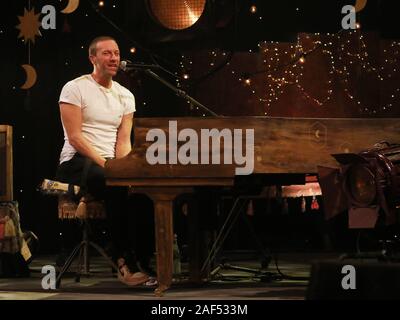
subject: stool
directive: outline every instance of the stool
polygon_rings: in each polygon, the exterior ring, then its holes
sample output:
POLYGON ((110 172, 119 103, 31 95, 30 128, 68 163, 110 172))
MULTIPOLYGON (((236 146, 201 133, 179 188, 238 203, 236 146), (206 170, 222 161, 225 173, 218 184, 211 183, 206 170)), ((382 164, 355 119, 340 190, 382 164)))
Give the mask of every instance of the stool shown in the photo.
POLYGON ((67 259, 57 277, 56 284, 57 288, 59 288, 61 284, 61 279, 70 267, 74 259, 78 256, 79 258, 77 271, 75 281, 79 283, 81 275, 90 276, 89 248, 92 247, 99 253, 114 270, 118 272, 118 268, 117 266, 100 246, 93 242, 89 238, 89 220, 98 219, 106 219, 106 210, 103 202, 94 200, 90 195, 83 196, 78 203, 72 199, 69 195, 60 195, 58 198, 58 215, 59 219, 79 219, 82 223, 82 241, 75 247, 70 255, 67 259))

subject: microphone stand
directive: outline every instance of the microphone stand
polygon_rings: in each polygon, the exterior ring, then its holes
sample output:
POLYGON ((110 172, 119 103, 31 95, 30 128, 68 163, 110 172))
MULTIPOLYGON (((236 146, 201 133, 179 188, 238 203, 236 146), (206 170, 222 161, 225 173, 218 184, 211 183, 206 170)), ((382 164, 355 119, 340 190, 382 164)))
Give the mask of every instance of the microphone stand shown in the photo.
POLYGON ((153 66, 148 66, 144 65, 139 68, 132 67, 132 68, 127 67, 128 71, 130 70, 128 69, 135 70, 133 69, 143 70, 146 74, 160 82, 167 87, 172 90, 180 97, 189 101, 194 105, 198 107, 207 112, 213 116, 217 117, 221 117, 220 116, 196 100, 185 92, 185 91, 178 88, 161 77, 150 69, 153 66))

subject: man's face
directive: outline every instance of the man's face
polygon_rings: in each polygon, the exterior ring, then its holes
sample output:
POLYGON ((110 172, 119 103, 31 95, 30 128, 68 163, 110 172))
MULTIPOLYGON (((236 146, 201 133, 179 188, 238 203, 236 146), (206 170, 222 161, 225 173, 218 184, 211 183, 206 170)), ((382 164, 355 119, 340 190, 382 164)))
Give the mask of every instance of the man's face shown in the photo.
POLYGON ((103 75, 112 76, 110 77, 116 76, 120 62, 120 52, 117 43, 113 40, 105 40, 97 43, 96 55, 90 56, 90 59, 95 66, 98 71, 103 75))

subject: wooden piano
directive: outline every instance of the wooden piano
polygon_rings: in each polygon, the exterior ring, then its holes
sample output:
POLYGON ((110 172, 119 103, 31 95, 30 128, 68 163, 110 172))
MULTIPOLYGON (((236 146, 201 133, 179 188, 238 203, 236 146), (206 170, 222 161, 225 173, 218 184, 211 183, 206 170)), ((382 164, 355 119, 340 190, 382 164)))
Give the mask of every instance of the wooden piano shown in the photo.
POLYGON ((173 220, 172 209, 174 199, 180 194, 191 192, 195 186, 216 186, 233 187, 238 176, 237 169, 244 166, 244 162, 239 163, 240 155, 233 156, 237 147, 242 154, 250 153, 253 169, 250 176, 240 175, 241 179, 261 174, 268 178, 278 174, 303 174, 316 173, 318 165, 338 167, 331 154, 338 153, 355 153, 368 148, 381 141, 400 142, 400 121, 396 119, 317 119, 287 118, 245 117, 222 117, 218 118, 137 118, 134 122, 134 142, 132 152, 124 158, 111 160, 106 163, 107 185, 130 186, 135 192, 147 194, 154 202, 155 214, 157 269, 159 285, 155 292, 160 295, 171 286, 173 259, 172 247, 173 241, 173 220), (245 143, 251 141, 250 135, 246 137, 246 132, 254 135, 254 146, 245 143), (218 134, 226 138, 213 140, 218 134), (201 135, 205 132, 210 134, 208 139, 201 135))

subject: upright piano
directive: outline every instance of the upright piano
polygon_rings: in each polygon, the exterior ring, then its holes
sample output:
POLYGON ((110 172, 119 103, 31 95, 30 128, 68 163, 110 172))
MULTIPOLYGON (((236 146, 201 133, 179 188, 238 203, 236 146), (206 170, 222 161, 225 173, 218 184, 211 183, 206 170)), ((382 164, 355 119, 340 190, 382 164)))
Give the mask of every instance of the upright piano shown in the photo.
POLYGON ((147 194, 154 202, 158 287, 155 292, 159 296, 172 285, 173 247, 173 201, 179 194, 192 192, 194 187, 205 186, 217 186, 233 188, 238 181, 250 180, 260 176, 266 181, 289 175, 317 174, 317 165, 334 167, 338 165, 330 154, 339 153, 357 153, 381 141, 400 142, 400 122, 396 119, 341 119, 242 117, 220 117, 216 118, 138 118, 134 120, 134 140, 132 152, 123 158, 111 160, 106 163, 106 176, 108 185, 117 186, 130 186, 135 192, 147 194))

